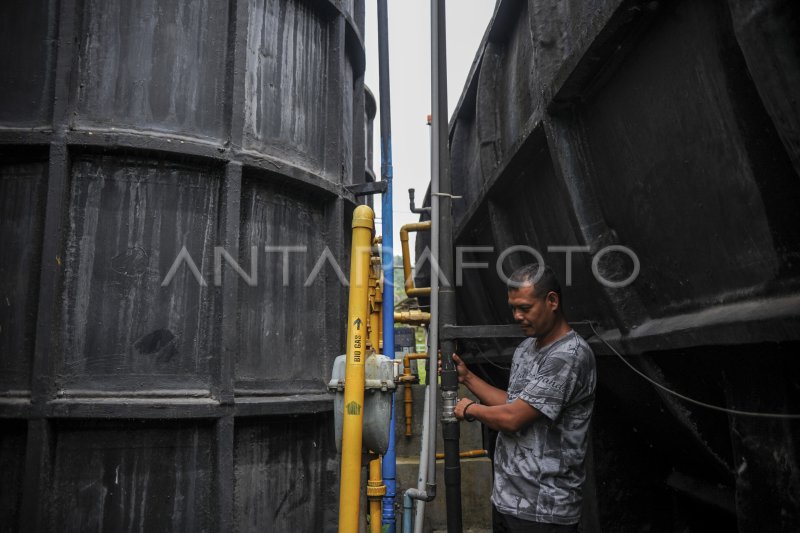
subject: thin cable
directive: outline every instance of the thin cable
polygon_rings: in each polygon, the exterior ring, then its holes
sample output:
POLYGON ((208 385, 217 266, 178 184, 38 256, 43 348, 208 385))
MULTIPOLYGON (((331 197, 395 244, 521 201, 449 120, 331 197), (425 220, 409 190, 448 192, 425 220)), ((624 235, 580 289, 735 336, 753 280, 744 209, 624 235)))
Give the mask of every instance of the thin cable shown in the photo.
POLYGON ((482 349, 481 349, 479 344, 476 343, 475 346, 478 350, 480 355, 485 361, 493 366, 502 370, 510 370, 510 367, 503 366, 494 362, 490 360, 488 356, 484 354, 482 349))
POLYGON ((632 370, 641 377, 653 385, 670 394, 690 403, 712 410, 720 411, 732 415, 752 417, 780 419, 790 419, 795 420, 800 419, 800 414, 765 413, 759 412, 742 411, 714 405, 699 401, 681 394, 659 383, 643 373, 636 368, 630 363, 610 344, 597 332, 591 321, 571 322, 574 324, 587 324, 598 338, 632 370))
POLYGON ((482 379, 494 387, 499 388, 496 382, 495 381, 489 374, 483 365, 477 365, 476 367, 480 372, 482 375, 482 379))

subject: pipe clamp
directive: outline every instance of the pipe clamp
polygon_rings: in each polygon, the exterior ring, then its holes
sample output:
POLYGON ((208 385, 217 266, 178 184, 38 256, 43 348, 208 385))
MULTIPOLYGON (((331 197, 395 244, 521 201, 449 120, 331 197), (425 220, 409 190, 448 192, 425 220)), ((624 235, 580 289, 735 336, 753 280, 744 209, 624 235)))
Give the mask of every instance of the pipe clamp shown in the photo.
POLYGON ((386 486, 379 481, 376 482, 372 481, 368 481, 367 488, 367 498, 381 498, 386 495, 386 486))

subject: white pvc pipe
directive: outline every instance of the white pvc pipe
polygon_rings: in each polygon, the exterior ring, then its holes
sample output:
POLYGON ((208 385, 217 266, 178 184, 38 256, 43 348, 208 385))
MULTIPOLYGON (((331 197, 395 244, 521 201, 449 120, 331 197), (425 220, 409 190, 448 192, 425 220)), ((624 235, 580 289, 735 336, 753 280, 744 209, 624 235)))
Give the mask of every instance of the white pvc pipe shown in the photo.
MULTIPOLYGON (((425 490, 428 483, 435 484, 436 472, 435 456, 438 414, 437 405, 438 395, 438 320, 439 304, 438 300, 439 282, 438 260, 439 252, 439 154, 438 146, 439 128, 448 126, 440 124, 439 117, 438 87, 439 83, 439 66, 436 52, 438 40, 438 11, 437 0, 431 0, 431 88, 432 100, 431 165, 431 273, 430 321, 428 345, 429 363, 429 384, 426 391, 429 396, 426 431, 430 434, 425 442, 428 446, 427 451, 423 448, 420 458, 420 467, 424 459, 423 454, 427 453, 427 468, 428 480, 419 479, 418 490, 425 490)), ((425 501, 417 501, 414 528, 414 533, 422 533, 425 505, 425 501)))

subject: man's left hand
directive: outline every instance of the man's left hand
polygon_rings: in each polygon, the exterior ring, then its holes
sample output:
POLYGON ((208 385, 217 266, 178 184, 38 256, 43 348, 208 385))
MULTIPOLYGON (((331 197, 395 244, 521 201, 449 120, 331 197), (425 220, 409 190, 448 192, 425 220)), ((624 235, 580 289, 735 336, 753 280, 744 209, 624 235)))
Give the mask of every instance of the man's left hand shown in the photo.
POLYGON ((464 411, 468 405, 476 402, 468 398, 461 398, 457 403, 454 410, 454 414, 458 420, 464 420, 464 411))

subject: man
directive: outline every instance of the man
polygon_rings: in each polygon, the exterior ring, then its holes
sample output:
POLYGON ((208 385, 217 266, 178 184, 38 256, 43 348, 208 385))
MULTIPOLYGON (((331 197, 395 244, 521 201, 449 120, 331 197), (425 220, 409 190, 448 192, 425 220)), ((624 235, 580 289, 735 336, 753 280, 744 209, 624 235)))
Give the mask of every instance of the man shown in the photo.
POLYGON ((588 440, 588 428, 593 408, 596 377, 594 356, 586 341, 571 329, 563 313, 560 285, 550 268, 531 263, 512 273, 508 291, 508 302, 514 318, 527 336, 514 353, 507 392, 490 385, 470 371, 457 355, 453 356, 459 379, 481 402, 476 403, 464 397, 456 404, 455 417, 469 421, 478 420, 499 432, 495 452, 492 502, 494 506, 493 524, 495 532, 576 532, 580 516, 583 483, 586 477, 584 462, 588 440))

